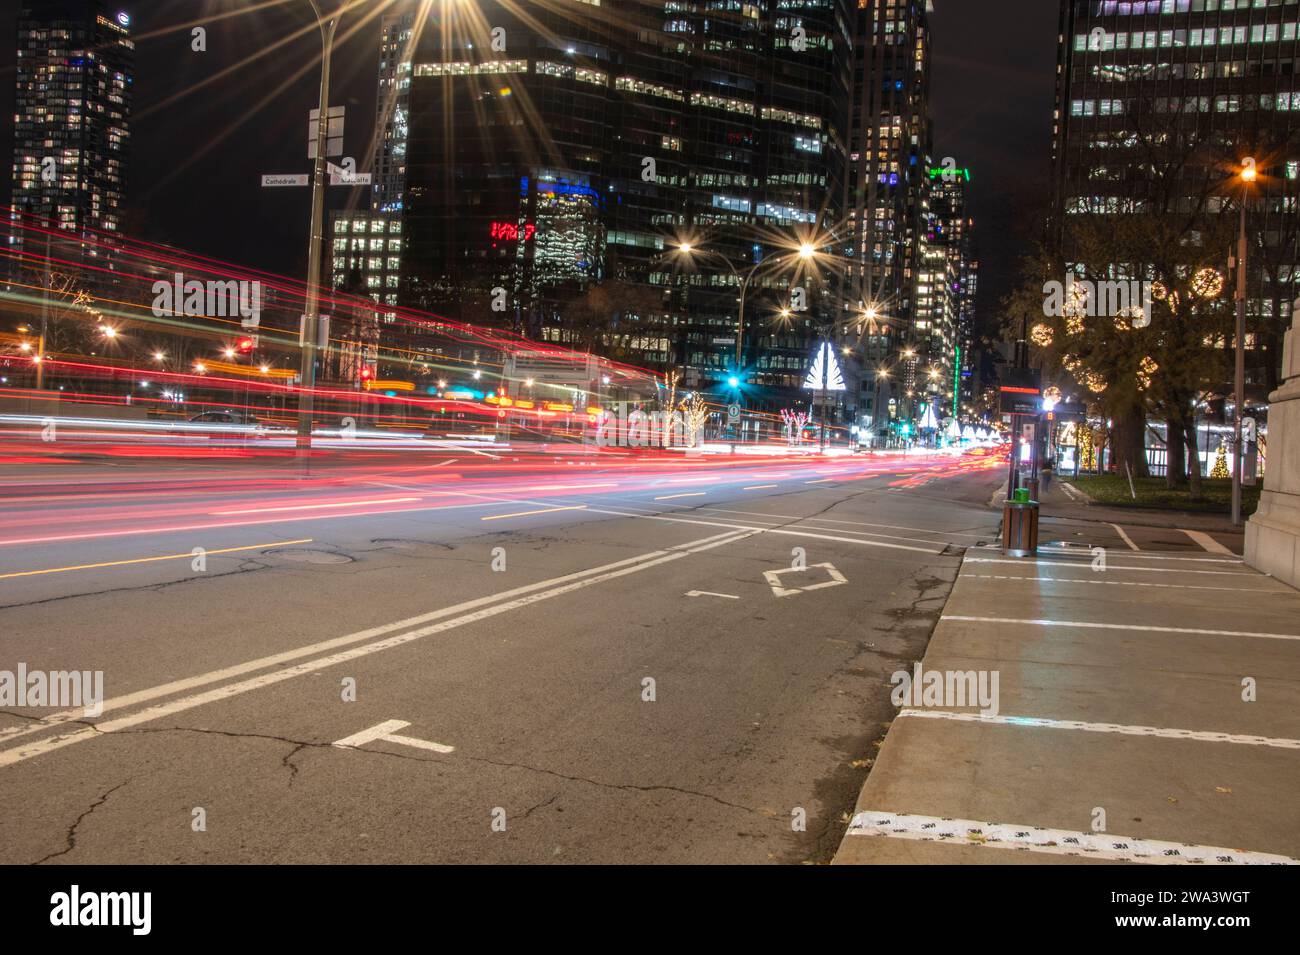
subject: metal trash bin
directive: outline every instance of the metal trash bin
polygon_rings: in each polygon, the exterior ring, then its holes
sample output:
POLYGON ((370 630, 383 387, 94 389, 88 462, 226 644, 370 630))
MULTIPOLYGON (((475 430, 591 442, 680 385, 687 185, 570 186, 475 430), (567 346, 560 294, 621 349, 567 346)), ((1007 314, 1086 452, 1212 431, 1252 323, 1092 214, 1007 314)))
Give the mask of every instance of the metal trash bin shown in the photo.
POLYGON ((1033 500, 1023 501, 1004 501, 1003 530, 1003 546, 1005 555, 1013 557, 1031 557, 1036 555, 1038 541, 1039 503, 1033 500))

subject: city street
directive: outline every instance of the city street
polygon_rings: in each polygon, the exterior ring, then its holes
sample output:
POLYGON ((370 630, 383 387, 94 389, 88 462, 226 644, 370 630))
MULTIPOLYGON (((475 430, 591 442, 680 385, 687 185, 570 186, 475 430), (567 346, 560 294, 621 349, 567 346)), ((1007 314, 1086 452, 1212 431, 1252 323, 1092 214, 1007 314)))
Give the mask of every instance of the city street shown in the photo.
POLYGON ((446 456, 343 484, 337 467, 297 491, 285 474, 184 473, 74 463, 21 469, 5 481, 0 576, 6 667, 104 671, 103 716, 8 709, 0 748, 1 844, 5 862, 391 861, 824 862, 834 852, 891 712, 887 675, 919 657, 959 565, 961 549, 995 540, 998 513, 985 506, 1002 473, 983 458, 861 458, 749 464, 713 459, 661 467, 502 461, 481 474, 446 456), (206 549, 206 570, 194 570, 193 548, 206 549), (344 702, 345 681, 355 681, 355 702, 344 702), (801 547, 807 570, 790 569, 801 547))

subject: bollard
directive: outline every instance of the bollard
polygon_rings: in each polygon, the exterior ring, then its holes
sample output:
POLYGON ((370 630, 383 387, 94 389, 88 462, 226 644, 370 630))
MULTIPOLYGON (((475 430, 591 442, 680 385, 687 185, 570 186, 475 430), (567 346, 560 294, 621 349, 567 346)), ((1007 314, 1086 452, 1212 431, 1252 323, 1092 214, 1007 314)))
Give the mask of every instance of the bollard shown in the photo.
MULTIPOLYGON (((1024 494, 1025 500, 1009 500, 1004 503, 1003 530, 1003 548, 1006 555, 1012 557, 1031 557, 1036 555, 1038 538, 1039 505, 1037 501, 1027 499, 1028 495, 1024 494)), ((1019 489, 1017 494, 1027 489, 1019 489)))

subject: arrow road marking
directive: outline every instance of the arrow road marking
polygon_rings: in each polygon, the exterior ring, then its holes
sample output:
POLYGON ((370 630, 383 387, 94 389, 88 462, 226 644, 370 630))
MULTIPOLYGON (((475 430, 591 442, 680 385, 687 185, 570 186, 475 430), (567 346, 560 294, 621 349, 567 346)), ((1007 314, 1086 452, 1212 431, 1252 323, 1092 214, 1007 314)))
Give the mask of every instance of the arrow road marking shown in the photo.
POLYGON ((402 735, 398 735, 395 731, 410 726, 409 722, 398 720, 389 720, 353 735, 334 742, 333 746, 344 748, 358 748, 369 742, 382 741, 415 747, 445 754, 453 752, 455 747, 402 735))

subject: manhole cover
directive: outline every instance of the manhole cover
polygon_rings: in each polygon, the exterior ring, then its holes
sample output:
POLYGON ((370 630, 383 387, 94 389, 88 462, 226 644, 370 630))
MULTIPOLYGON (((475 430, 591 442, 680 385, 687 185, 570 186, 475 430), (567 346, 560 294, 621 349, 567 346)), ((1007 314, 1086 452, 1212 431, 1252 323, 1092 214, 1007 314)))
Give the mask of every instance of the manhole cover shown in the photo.
POLYGON ((353 558, 347 555, 328 551, 296 548, 266 550, 263 556, 276 557, 290 561, 317 564, 340 564, 352 562, 353 558))

